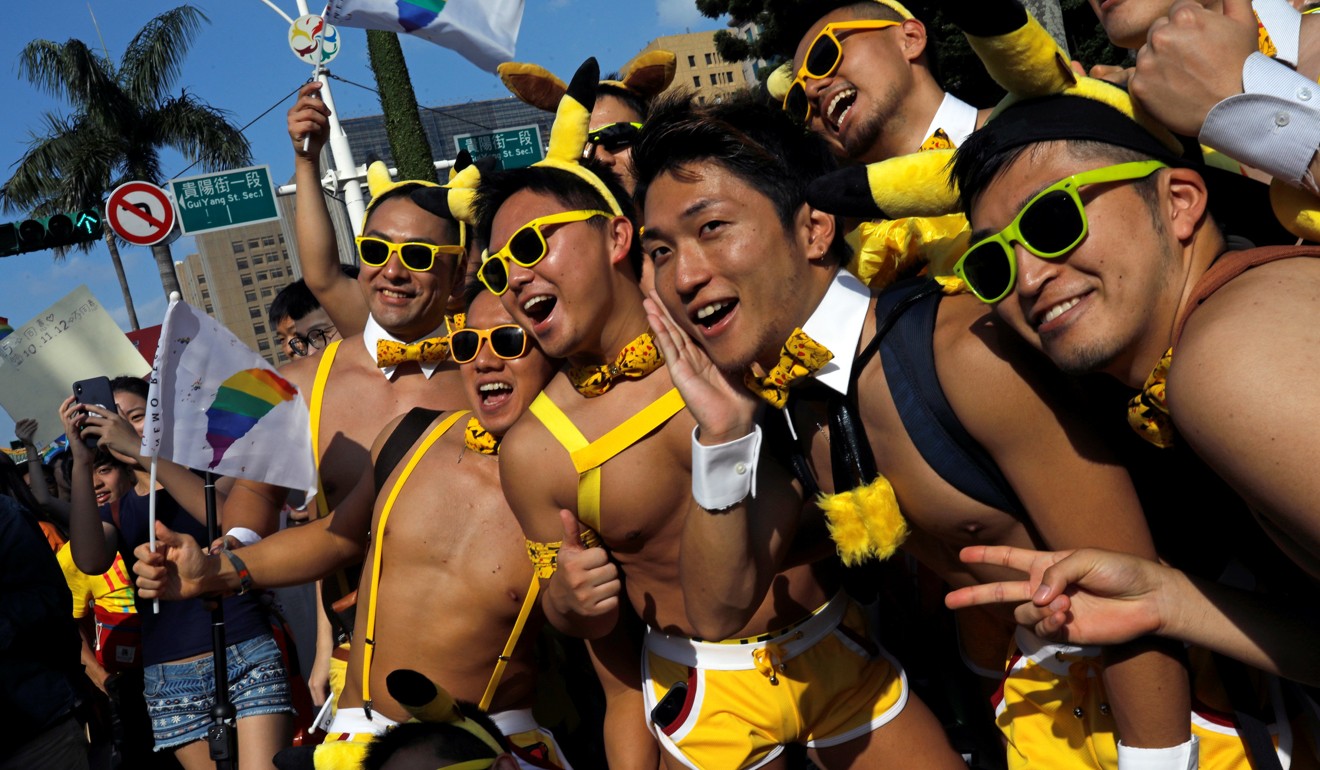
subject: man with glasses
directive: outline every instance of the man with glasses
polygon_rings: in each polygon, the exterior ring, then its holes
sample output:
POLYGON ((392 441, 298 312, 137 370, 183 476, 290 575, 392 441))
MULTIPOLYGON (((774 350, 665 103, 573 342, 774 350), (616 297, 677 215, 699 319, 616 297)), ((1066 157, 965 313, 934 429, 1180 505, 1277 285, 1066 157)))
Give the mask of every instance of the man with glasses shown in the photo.
POLYGON ((817 18, 800 39, 790 65, 792 84, 782 97, 784 110, 822 137, 835 155, 848 162, 870 163, 927 149, 945 148, 959 145, 989 113, 979 111, 943 90, 929 68, 927 53, 928 40, 925 26, 896 0, 862 0, 858 2, 836 2, 825 4, 830 10, 817 18))
MULTIPOLYGON (((953 170, 976 237, 959 268, 976 294, 992 304, 997 317, 1069 374, 1104 373, 1136 391, 1127 415, 1134 430, 1159 447, 1188 447, 1249 505, 1273 541, 1311 575, 1320 574, 1320 482, 1313 471, 1318 364, 1312 353, 1320 312, 1313 289, 1320 284, 1320 251, 1304 247, 1247 248, 1231 235, 1272 221, 1260 187, 1181 160, 1117 111, 1076 98, 1054 97, 1014 106, 960 150, 953 170)), ((1295 669, 1297 655, 1314 657, 1309 648, 1279 633, 1290 625, 1269 620, 1262 601, 1240 615, 1248 633, 1234 632, 1236 611, 1209 607, 1203 590, 1166 569, 1142 593, 1204 609, 1202 626, 1190 632, 1197 640, 1267 670, 1295 669)), ((1137 583, 1138 569, 1108 573, 1137 583)), ((1041 591, 1043 615, 1058 592, 1041 591)), ((1054 617, 1049 630, 1058 631, 1062 617, 1054 617)), ((1174 623, 1168 632, 1189 639, 1174 623)), ((1034 594, 1040 570, 1032 570, 1034 594)), ((1092 561, 1094 553, 1070 564, 1092 561)))
MULTIPOLYGON (((776 110, 745 101, 703 106, 678 98, 656 106, 634 152, 639 198, 646 214, 642 251, 654 263, 658 298, 669 315, 670 334, 658 336, 674 370, 699 374, 683 381, 685 398, 694 414, 756 394, 776 408, 762 417, 762 426, 789 421, 820 487, 833 494, 821 500, 842 556, 857 560, 889 554, 910 528, 905 547, 953 586, 1001 579, 992 565, 961 566, 957 550, 972 543, 1070 543, 1070 548, 1096 544, 1154 559, 1155 553, 1131 480, 1088 425, 1067 386, 1012 335, 988 322, 988 314, 971 295, 944 296, 938 283, 909 281, 875 294, 840 266, 847 253, 838 243, 834 217, 804 202, 807 183, 821 174, 822 147, 776 110), (857 542, 876 530, 882 535, 858 547, 857 542)), ((1104 651, 1054 648, 1022 637, 996 716, 1010 739, 1010 767, 1110 767, 1188 741, 1190 693, 1176 650, 1138 644, 1104 651), (1064 672, 1062 696, 1049 685, 1059 668, 1064 672)), ((749 576, 748 557, 765 553, 792 520, 734 514, 688 516, 680 575, 689 617, 730 613, 720 599, 776 564, 758 561, 749 576)), ((723 466, 720 477, 732 478, 737 467, 723 466)))
POLYGON ((517 523, 501 491, 498 452, 501 438, 527 408, 557 369, 489 292, 476 283, 468 293, 468 326, 447 337, 453 361, 459 365, 468 410, 440 412, 418 407, 391 421, 375 439, 370 453, 375 473, 364 475, 328 519, 277 534, 238 552, 248 576, 241 577, 227 558, 197 552, 195 543, 165 534, 162 549, 139 566, 140 586, 167 598, 300 583, 365 558, 354 637, 369 642, 353 644, 344 691, 325 742, 316 754, 318 767, 346 767, 333 761, 360 757, 374 737, 409 719, 409 711, 391 695, 385 677, 398 668, 414 668, 461 700, 478 704, 518 748, 520 767, 568 767, 553 737, 530 716, 536 683, 535 640, 543 616, 537 609, 537 582, 517 523))
MULTIPOLYGON (((275 296, 269 308, 269 322, 274 330, 276 343, 288 359, 318 355, 328 344, 339 336, 338 330, 329 316, 306 285, 302 278, 281 289, 275 296)), ((359 270, 356 266, 342 266, 341 271, 346 278, 356 281, 359 270)))

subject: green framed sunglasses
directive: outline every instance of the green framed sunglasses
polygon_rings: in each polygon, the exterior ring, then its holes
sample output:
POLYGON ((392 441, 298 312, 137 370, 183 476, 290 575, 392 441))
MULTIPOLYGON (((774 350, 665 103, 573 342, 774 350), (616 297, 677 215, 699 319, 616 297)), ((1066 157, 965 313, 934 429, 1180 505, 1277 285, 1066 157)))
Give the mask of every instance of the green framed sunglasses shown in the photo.
POLYGON ((584 221, 597 217, 613 217, 610 213, 599 210, 575 210, 544 216, 532 220, 515 231, 503 248, 485 257, 478 271, 478 278, 490 291, 498 296, 506 292, 509 286, 509 260, 525 268, 533 267, 547 255, 548 247, 542 227, 584 221))
POLYGON ((1078 190, 1083 185, 1144 179, 1167 165, 1157 160, 1146 160, 1112 165, 1066 177, 1043 190, 1026 203, 1012 222, 1002 230, 972 244, 954 266, 953 271, 982 302, 997 303, 1012 291, 1016 283, 1017 263, 1013 245, 1017 243, 1036 256, 1045 259, 1055 259, 1073 250, 1088 234, 1088 222, 1078 190))

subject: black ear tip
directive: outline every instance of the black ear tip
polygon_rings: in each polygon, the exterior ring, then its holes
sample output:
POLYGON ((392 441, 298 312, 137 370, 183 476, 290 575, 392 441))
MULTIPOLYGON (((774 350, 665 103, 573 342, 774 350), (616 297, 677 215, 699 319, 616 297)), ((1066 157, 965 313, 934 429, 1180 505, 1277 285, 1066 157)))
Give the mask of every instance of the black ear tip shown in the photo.
POLYGON ((589 110, 594 106, 595 94, 600 78, 599 64, 595 58, 591 56, 580 66, 570 82, 567 90, 567 94, 582 104, 589 110))
POLYGON ((374 163, 382 159, 377 154, 373 152, 369 152, 366 157, 365 165, 369 167, 374 163))
POLYGON ((481 173, 485 174, 496 171, 500 168, 500 159, 496 156, 486 156, 474 161, 473 164, 476 165, 481 173))
POLYGON ((424 675, 419 672, 408 669, 398 669, 387 675, 386 683, 388 692, 402 705, 414 707, 420 707, 434 700, 438 692, 436 686, 424 675))
POLYGON ((433 214, 442 218, 453 219, 449 206, 448 197, 449 190, 445 188, 423 186, 409 192, 409 198, 420 207, 433 214))
POLYGON ((468 166, 472 165, 473 161, 472 157, 469 151, 465 149, 459 151, 456 157, 454 167, 456 171, 461 171, 468 166))
POLYGON ((829 173, 814 180, 808 185, 806 193, 807 202, 814 208, 839 216, 873 219, 889 218, 879 208, 872 198, 866 166, 852 166, 829 173))

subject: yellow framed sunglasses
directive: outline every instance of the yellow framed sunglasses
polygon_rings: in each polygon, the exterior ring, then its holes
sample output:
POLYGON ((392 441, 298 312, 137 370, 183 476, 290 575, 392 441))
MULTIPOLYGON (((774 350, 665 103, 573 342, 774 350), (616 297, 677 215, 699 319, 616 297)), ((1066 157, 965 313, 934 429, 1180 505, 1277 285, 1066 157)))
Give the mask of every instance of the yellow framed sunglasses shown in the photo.
POLYGON ((542 227, 585 221, 597 217, 612 218, 612 214, 599 210, 575 210, 544 216, 532 220, 515 231, 504 247, 486 257, 478 271, 478 278, 490 291, 498 296, 506 292, 509 284, 509 261, 528 268, 533 267, 545 257, 548 251, 548 245, 542 227))
POLYGON ((373 267, 383 267, 392 255, 398 254, 401 264, 411 272, 426 272, 432 268, 437 254, 444 253, 462 257, 465 253, 464 247, 457 245, 445 245, 416 242, 397 243, 379 237, 362 235, 355 238, 359 258, 362 264, 373 267))
POLYGON ((858 20, 827 24, 816 37, 808 48, 802 64, 783 99, 782 108, 794 117, 800 116, 802 123, 809 122, 813 113, 805 88, 806 79, 820 80, 831 76, 838 69, 843 57, 842 44, 836 32, 846 31, 877 30, 901 25, 902 21, 888 20, 858 20))

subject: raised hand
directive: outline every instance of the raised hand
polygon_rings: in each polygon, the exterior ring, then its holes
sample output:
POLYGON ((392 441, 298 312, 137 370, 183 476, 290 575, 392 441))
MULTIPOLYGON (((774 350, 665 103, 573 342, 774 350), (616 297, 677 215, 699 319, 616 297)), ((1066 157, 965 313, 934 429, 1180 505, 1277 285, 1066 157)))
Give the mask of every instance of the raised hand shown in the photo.
POLYGON ((142 437, 128 420, 116 411, 95 405, 85 405, 81 408, 86 412, 82 425, 83 434, 97 437, 99 446, 108 450, 121 461, 136 465, 144 465, 140 454, 142 437))
POLYGON ((140 597, 151 599, 180 600, 197 597, 207 592, 203 582, 217 574, 216 560, 201 549, 194 537, 175 532, 162 523, 156 522, 157 549, 153 554, 148 543, 141 544, 133 551, 137 560, 132 570, 137 575, 136 584, 140 597))
POLYGON ((1197 137, 1210 110, 1221 100, 1243 92, 1242 69, 1247 57, 1258 49, 1258 27, 1250 0, 1222 0, 1222 11, 1193 0, 1176 0, 1167 17, 1157 20, 1150 28, 1146 44, 1139 50, 1129 86, 1132 95, 1148 113, 1175 132, 1187 136, 1197 137))
POLYGON ((35 435, 38 428, 38 421, 33 418, 24 418, 17 421, 15 425, 15 436, 26 446, 35 446, 35 435))
POLYGON ((73 396, 69 396, 60 404, 59 413, 63 429, 68 439, 72 459, 77 463, 90 463, 93 456, 92 450, 83 442, 81 432, 86 416, 82 406, 76 402, 73 396))
POLYGON ((1177 573, 1168 567, 1131 555, 1093 549, 1058 552, 1042 552, 1003 546, 975 546, 963 549, 959 557, 965 563, 1003 566, 1025 574, 1027 579, 983 584, 954 590, 946 598, 946 605, 952 609, 996 603, 1021 603, 1015 610, 1015 620, 1045 638, 1077 644, 1117 644, 1158 632, 1167 624, 1171 610, 1167 587, 1177 573))
POLYGON ((583 624, 578 630, 591 638, 609 631, 613 624, 612 619, 618 608, 621 585, 617 566, 610 561, 608 554, 603 547, 584 547, 581 542, 581 526, 573 512, 561 510, 559 514, 563 528, 563 539, 557 558, 557 569, 546 589, 545 599, 557 614, 574 625, 583 624))
POLYGON ((322 83, 314 81, 303 85, 299 91, 299 97, 287 115, 287 128, 294 147, 295 155, 305 159, 316 160, 329 137, 329 108, 319 96, 322 83))
POLYGON ((704 350, 680 329, 653 290, 643 304, 656 341, 664 355, 670 376, 699 427, 698 440, 707 445, 725 443, 742 437, 752 432, 759 401, 744 385, 740 375, 730 375, 714 365, 704 350))

